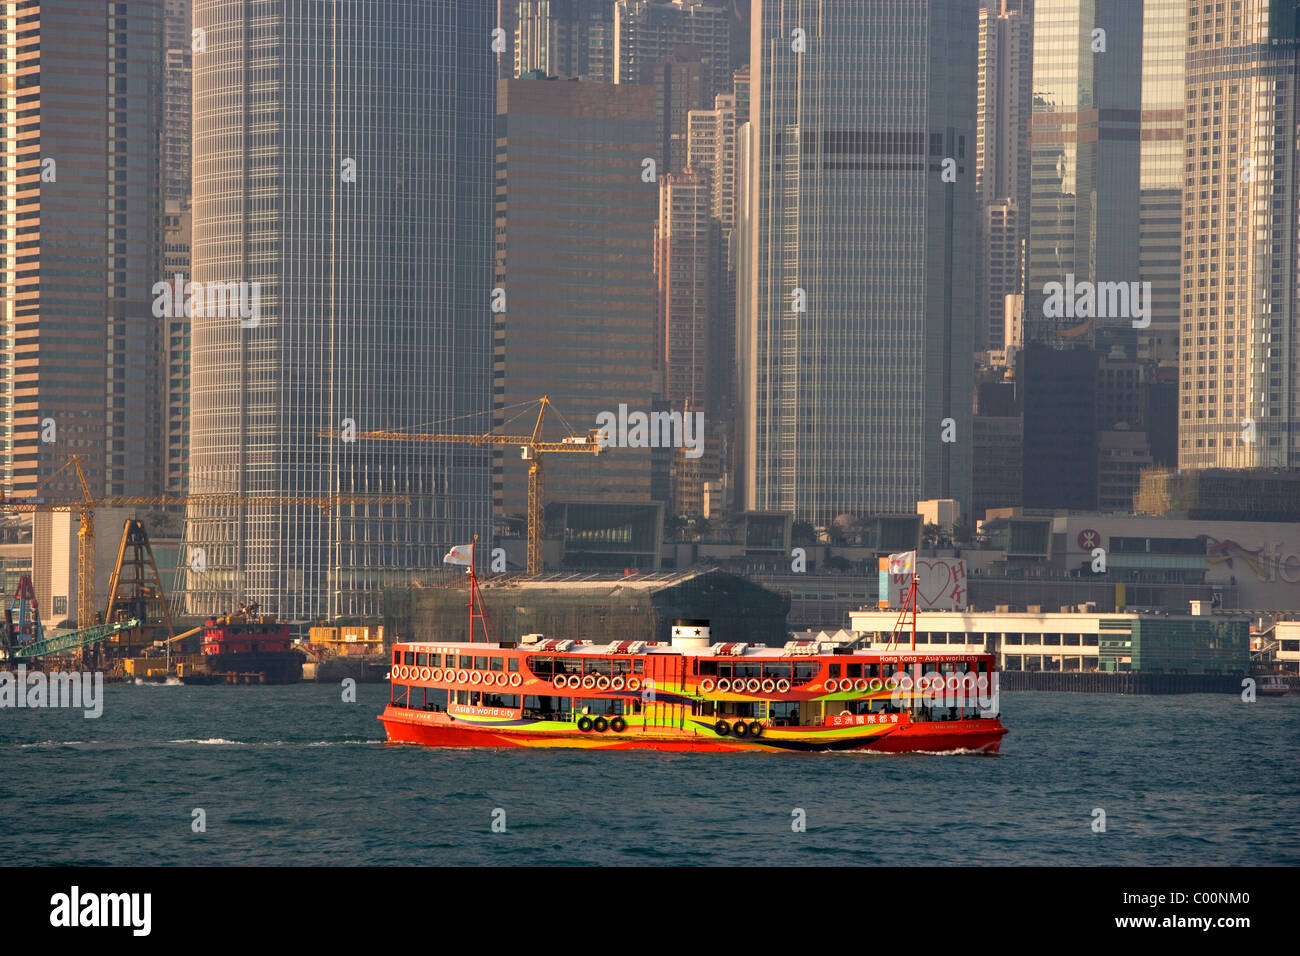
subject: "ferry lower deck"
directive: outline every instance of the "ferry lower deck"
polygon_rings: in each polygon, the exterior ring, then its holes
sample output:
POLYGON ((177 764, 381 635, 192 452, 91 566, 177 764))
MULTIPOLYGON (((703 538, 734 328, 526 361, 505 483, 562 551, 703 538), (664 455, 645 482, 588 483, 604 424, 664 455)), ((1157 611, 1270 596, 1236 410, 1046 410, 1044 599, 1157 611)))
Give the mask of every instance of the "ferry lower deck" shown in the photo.
POLYGON ((454 747, 564 747, 682 751, 868 751, 885 753, 970 751, 995 754, 1006 731, 998 718, 996 665, 992 655, 945 655, 853 650, 793 641, 781 649, 737 643, 679 647, 676 637, 672 645, 625 641, 601 646, 566 640, 539 640, 532 643, 394 644, 390 701, 381 716, 389 742, 454 747))

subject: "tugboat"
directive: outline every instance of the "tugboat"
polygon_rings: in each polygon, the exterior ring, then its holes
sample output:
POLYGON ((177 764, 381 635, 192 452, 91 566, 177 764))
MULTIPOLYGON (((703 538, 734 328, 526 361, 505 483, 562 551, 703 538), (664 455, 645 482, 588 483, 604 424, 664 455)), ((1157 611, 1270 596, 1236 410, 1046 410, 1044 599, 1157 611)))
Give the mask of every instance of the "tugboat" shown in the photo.
MULTIPOLYGON (((399 642, 391 647, 391 700, 380 716, 389 742, 445 747, 568 747, 592 749, 715 752, 745 751, 998 752, 1005 730, 999 719, 995 655, 917 653, 895 644, 876 650, 793 639, 780 648, 732 641, 714 643, 707 620, 677 620, 671 627, 671 642, 623 640, 605 644, 527 634, 518 642, 491 642, 470 556, 470 642, 455 643, 399 642), (480 622, 484 641, 475 641, 475 620, 480 622)), ((915 577, 909 600, 915 627, 915 577)))
POLYGON ((178 675, 185 684, 247 683, 285 684, 301 682, 305 655, 292 647, 289 624, 272 616, 258 616, 258 604, 246 606, 241 604, 236 612, 205 620, 201 649, 201 663, 193 667, 178 668, 178 675))

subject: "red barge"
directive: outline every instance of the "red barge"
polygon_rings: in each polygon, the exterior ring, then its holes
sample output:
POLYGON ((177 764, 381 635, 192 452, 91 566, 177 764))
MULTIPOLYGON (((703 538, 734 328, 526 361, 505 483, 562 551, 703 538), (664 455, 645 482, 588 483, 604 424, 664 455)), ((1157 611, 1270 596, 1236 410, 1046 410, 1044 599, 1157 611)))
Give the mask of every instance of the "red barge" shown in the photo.
POLYGON ((999 720, 995 656, 932 654, 890 648, 878 650, 794 640, 779 648, 735 642, 712 643, 708 621, 676 621, 670 643, 622 641, 607 644, 527 636, 519 642, 488 642, 475 578, 470 573, 470 635, 478 618, 485 640, 460 643, 398 642, 392 646, 390 701, 380 716, 389 742, 445 747, 562 747, 596 749, 725 752, 742 751, 997 752, 1006 730, 999 720))

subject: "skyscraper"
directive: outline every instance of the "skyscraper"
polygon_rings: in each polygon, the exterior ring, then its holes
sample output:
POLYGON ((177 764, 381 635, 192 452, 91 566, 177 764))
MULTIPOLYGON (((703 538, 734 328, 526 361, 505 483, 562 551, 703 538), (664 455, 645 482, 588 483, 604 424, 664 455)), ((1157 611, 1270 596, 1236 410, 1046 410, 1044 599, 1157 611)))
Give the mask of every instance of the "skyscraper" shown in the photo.
POLYGON ((1142 32, 1142 88, 1141 95, 1139 279, 1152 282, 1150 326, 1138 332, 1138 358, 1170 368, 1177 366, 1180 311, 1181 246, 1184 131, 1185 66, 1188 36, 1186 26, 1190 0, 1144 0, 1142 32))
POLYGON ((1294 0, 1238 0, 1229 11, 1193 1, 1187 21, 1186 124, 1183 206, 1180 388, 1178 465, 1182 468, 1296 467, 1300 462, 1300 327, 1295 304, 1298 218, 1296 123, 1300 46, 1294 0))
MULTIPOLYGON (((660 183, 659 219, 656 229, 655 265, 659 294, 659 332, 664 383, 663 396, 673 411, 704 414, 705 434, 716 439, 716 381, 727 374, 728 364, 716 360, 714 327, 722 318, 717 307, 720 296, 720 224, 712 215, 710 175, 690 168, 665 176, 660 183)), ((705 477, 715 478, 720 471, 717 443, 706 440, 700 457, 688 458, 680 451, 674 458, 673 514, 699 515, 702 510, 702 483, 705 477)))
POLYGON ((612 0, 521 0, 515 5, 517 17, 514 76, 520 76, 533 71, 566 79, 575 78, 608 83, 614 81, 614 32, 612 0))
POLYGON ((650 82, 646 70, 651 70, 662 60, 675 54, 681 46, 692 46, 700 61, 705 63, 704 104, 712 103, 717 93, 730 92, 732 71, 730 50, 731 10, 723 3, 706 0, 615 0, 615 83, 650 82))
MULTIPOLYGON (((578 434, 597 427, 601 412, 650 412, 662 388, 662 364, 656 356, 657 298, 654 270, 654 236, 660 183, 649 179, 645 159, 657 159, 655 87, 534 79, 501 80, 497 98, 496 284, 506 292, 508 307, 495 315, 495 419, 503 426, 522 414, 522 406, 545 394, 578 434)), ((650 503, 652 491, 652 456, 648 448, 611 448, 597 460, 560 455, 547 458, 545 495, 549 502, 587 498, 626 503, 650 503)), ((498 514, 508 516, 526 513, 528 464, 512 449, 498 453, 494 467, 494 502, 498 514)))
MULTIPOLYGON (((190 275, 191 214, 192 64, 192 0, 165 0, 164 124, 161 137, 165 200, 161 278, 190 275)), ((163 433, 161 439, 162 446, 163 490, 171 494, 183 494, 188 490, 190 389, 190 321, 181 314, 161 318, 163 433)))
POLYGON ((258 602, 265 611, 298 618, 377 614, 383 585, 407 582, 412 571, 437 567, 448 546, 490 535, 490 454, 486 449, 427 443, 346 441, 347 430, 486 431, 491 421, 491 358, 494 18, 492 3, 455 0, 393 0, 365 6, 339 0, 255 0, 240 5, 196 0, 194 22, 206 35, 206 52, 195 56, 193 279, 208 291, 204 314, 192 316, 191 492, 237 492, 244 495, 392 494, 409 496, 411 505, 347 505, 325 514, 309 507, 189 508, 189 603, 197 614, 228 610, 232 600, 258 602), (213 308, 213 285, 241 295, 238 314, 213 308), (322 438, 323 429, 342 429, 344 438, 322 438))
MULTIPOLYGON (((3 88, 4 191, 7 211, 0 285, 0 484, 8 494, 28 494, 74 453, 81 455, 94 493, 151 494, 159 490, 162 424, 158 388, 160 338, 149 295, 159 270, 164 190, 158 135, 164 117, 164 21, 162 4, 137 0, 108 4, 94 0, 66 0, 60 3, 9 3, 3 23, 7 78, 3 88)), ((65 471, 66 484, 46 484, 44 492, 58 498, 82 493, 74 475, 65 471)))
POLYGON ((980 326, 976 339, 982 348, 997 349, 1002 346, 1005 297, 1023 292, 1023 244, 1027 234, 1030 191, 1030 162, 1029 135, 1032 106, 1032 19, 1009 0, 997 0, 980 9, 979 64, 977 94, 978 116, 975 169, 979 213, 981 266, 979 273, 980 326))
POLYGON ((1025 341, 1044 341, 1055 347, 1119 340, 1132 345, 1137 338, 1130 315, 1085 316, 1047 306, 1048 283, 1073 283, 1130 282, 1139 280, 1139 178, 1142 45, 1142 4, 1124 0, 1034 0, 1032 177, 1025 315, 1025 341))
POLYGON ((801 519, 827 524, 840 513, 913 512, 919 498, 955 498, 970 506, 974 254, 977 3, 972 0, 901 0, 887 4, 764 0, 755 10, 751 126, 737 147, 750 155, 748 203, 741 226, 750 263, 741 270, 739 335, 744 351, 740 402, 745 408, 745 499, 751 508, 793 511, 801 519))

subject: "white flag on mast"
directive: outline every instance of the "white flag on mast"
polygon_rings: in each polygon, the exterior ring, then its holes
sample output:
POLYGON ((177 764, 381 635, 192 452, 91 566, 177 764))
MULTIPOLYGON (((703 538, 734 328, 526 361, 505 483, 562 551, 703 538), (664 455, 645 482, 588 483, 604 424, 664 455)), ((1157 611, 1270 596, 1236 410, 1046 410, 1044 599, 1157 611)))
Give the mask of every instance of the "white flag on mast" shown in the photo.
POLYGON ((443 563, 468 567, 471 563, 471 545, 454 545, 443 558, 443 563))
POLYGON ((889 569, 891 574, 911 574, 915 573, 916 567, 916 550, 906 551, 889 555, 890 568, 889 569))

